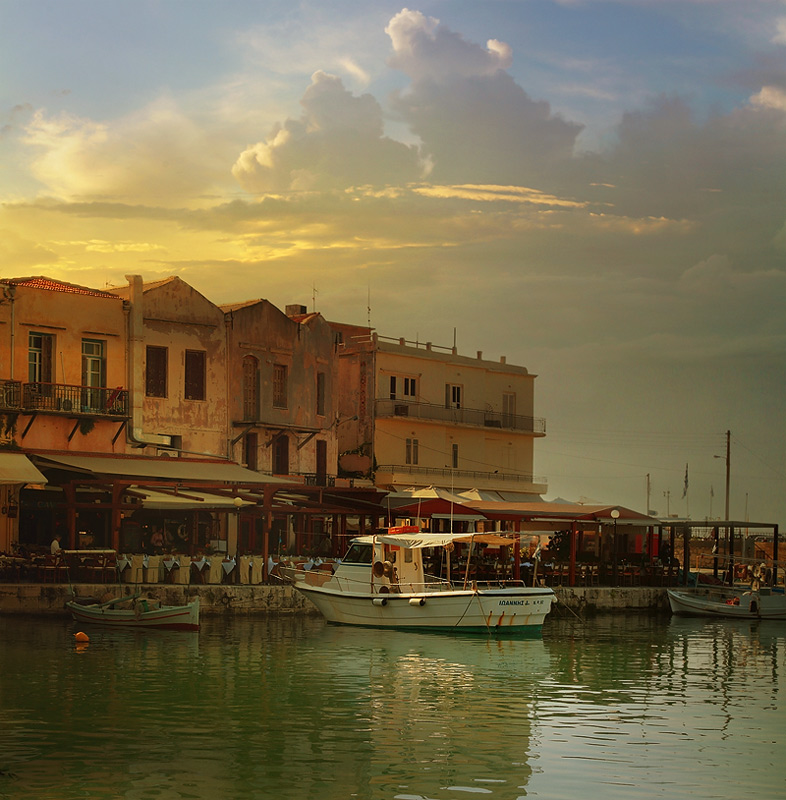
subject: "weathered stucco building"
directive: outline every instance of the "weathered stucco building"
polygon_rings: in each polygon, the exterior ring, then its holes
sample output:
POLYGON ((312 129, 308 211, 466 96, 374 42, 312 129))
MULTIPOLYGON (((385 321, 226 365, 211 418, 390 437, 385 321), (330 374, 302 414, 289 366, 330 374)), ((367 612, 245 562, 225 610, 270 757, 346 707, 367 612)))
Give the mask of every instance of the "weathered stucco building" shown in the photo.
POLYGON ((230 457, 246 464, 249 468, 279 475, 299 475, 314 485, 324 485, 336 476, 337 451, 335 422, 338 361, 335 351, 333 331, 320 314, 306 314, 303 306, 287 306, 287 315, 266 300, 260 299, 244 303, 221 306, 225 313, 228 336, 229 419, 231 432, 230 457))
POLYGON ((507 364, 505 358, 496 361, 460 356, 455 349, 381 337, 367 327, 332 324, 340 339, 339 415, 349 421, 339 427, 339 467, 348 474, 375 476, 376 486, 392 490, 437 485, 457 490, 470 488, 537 495, 547 491, 546 480, 533 475, 534 440, 545 435, 545 420, 534 417, 534 376, 524 367, 507 364))

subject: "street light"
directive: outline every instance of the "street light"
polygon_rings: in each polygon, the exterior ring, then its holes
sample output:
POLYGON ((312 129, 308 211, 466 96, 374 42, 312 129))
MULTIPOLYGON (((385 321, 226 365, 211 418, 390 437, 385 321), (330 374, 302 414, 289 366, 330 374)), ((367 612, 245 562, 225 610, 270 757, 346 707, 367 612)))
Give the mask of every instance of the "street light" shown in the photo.
POLYGON ((613 532, 613 573, 614 583, 616 584, 617 580, 618 566, 618 554, 617 531, 617 521, 620 516, 619 510, 615 508, 611 510, 610 515, 612 517, 614 525, 613 532))

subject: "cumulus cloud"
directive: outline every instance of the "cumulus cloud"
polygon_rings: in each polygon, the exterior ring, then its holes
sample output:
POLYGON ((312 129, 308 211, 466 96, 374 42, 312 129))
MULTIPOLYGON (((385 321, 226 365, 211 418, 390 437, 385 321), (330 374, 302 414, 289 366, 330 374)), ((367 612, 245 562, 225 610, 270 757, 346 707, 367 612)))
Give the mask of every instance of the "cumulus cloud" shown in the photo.
POLYGON ((393 48, 390 64, 410 76, 411 86, 393 96, 393 108, 422 141, 422 154, 433 166, 432 178, 439 181, 506 182, 512 179, 532 184, 543 178, 546 171, 558 169, 572 157, 576 139, 583 127, 553 114, 548 103, 531 99, 506 71, 512 61, 512 48, 498 40, 489 40, 486 50, 419 12, 405 9, 391 20, 387 28, 393 48))
POLYGON ((110 122, 98 122, 68 114, 50 115, 39 109, 25 128, 24 140, 37 154, 32 161, 32 172, 50 194, 67 199, 110 199, 140 201, 153 200, 164 205, 208 191, 210 187, 222 182, 228 170, 218 153, 217 139, 212 132, 184 114, 170 100, 162 99, 128 117, 110 122))
POLYGON ((275 127, 267 139, 248 148, 241 154, 233 168, 233 174, 246 190, 257 192, 340 189, 359 184, 405 183, 420 176, 422 169, 415 149, 384 136, 382 108, 370 94, 356 96, 348 91, 338 77, 319 71, 312 76, 312 82, 301 100, 304 111, 299 119, 289 119, 275 127))
POLYGON ((508 45, 493 39, 488 41, 486 50, 476 44, 467 41, 460 35, 439 24, 438 20, 405 8, 392 18, 385 30, 392 42, 394 53, 390 60, 391 66, 404 72, 415 81, 428 78, 437 80, 464 75, 468 76, 491 75, 510 66, 512 62, 512 51, 508 45))
POLYGON ((751 103, 755 106, 766 108, 774 109, 786 112, 786 90, 772 86, 765 86, 756 94, 751 97, 751 103))
POLYGON ((776 31, 773 37, 772 41, 777 44, 781 44, 786 45, 786 17, 781 17, 776 22, 776 31))

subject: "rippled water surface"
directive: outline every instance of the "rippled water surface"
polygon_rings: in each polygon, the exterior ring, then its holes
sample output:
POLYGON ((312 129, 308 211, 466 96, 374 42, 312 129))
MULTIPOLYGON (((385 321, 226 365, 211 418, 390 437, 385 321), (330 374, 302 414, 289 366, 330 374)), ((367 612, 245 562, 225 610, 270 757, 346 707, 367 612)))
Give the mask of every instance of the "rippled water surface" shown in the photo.
POLYGON ((317 619, 235 620, 204 619, 201 633, 89 631, 89 645, 75 643, 73 622, 0 617, 0 798, 175 800, 271 798, 395 798, 399 800, 540 797, 555 800, 634 798, 782 798, 786 796, 784 689, 786 624, 699 621, 640 616, 610 616, 584 622, 548 620, 541 640, 500 640, 329 627, 317 619))

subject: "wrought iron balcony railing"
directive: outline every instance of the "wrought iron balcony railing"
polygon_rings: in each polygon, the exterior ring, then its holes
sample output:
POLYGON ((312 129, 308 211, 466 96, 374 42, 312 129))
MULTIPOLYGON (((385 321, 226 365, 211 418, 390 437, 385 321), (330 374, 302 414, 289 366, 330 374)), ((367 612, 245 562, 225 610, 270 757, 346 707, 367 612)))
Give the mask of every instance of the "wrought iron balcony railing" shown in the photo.
POLYGON ((123 417, 128 416, 128 391, 121 388, 93 387, 48 383, 25 383, 7 380, 0 382, 0 409, 5 411, 28 412, 40 411, 76 415, 123 417))
POLYGON ((407 417, 459 425, 466 425, 513 430, 536 435, 545 435, 546 429, 545 419, 519 415, 496 411, 465 408, 447 408, 442 405, 418 402, 408 400, 376 399, 376 417, 407 417))

